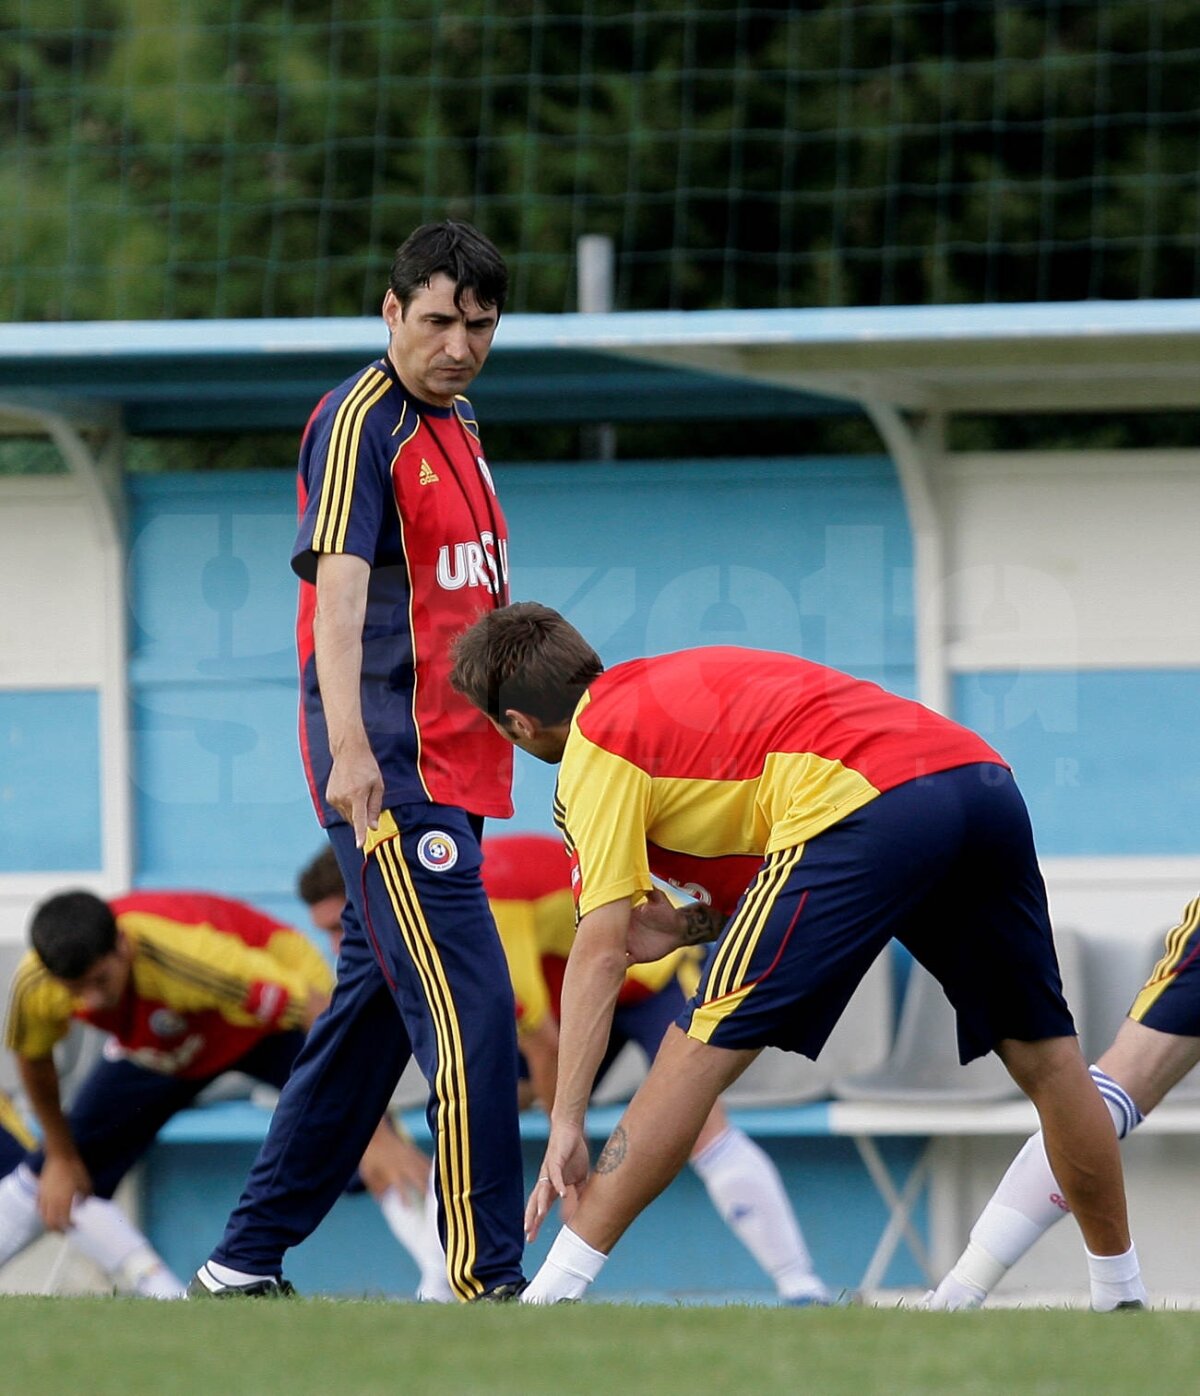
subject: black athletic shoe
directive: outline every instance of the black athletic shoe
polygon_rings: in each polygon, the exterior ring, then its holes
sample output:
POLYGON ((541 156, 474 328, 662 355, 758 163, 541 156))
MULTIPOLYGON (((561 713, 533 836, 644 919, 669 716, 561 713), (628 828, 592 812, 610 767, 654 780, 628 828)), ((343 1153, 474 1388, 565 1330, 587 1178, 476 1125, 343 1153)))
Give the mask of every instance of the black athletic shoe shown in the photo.
POLYGON ((206 1264, 201 1266, 187 1287, 187 1298, 214 1298, 218 1299, 235 1298, 282 1298, 295 1296, 296 1292, 293 1285, 284 1278, 267 1277, 244 1284, 226 1283, 216 1278, 206 1264))
POLYGON ((478 1296, 473 1302, 493 1302, 502 1303, 518 1301, 523 1291, 527 1288, 529 1281, 523 1280, 517 1282, 498 1285, 478 1296))

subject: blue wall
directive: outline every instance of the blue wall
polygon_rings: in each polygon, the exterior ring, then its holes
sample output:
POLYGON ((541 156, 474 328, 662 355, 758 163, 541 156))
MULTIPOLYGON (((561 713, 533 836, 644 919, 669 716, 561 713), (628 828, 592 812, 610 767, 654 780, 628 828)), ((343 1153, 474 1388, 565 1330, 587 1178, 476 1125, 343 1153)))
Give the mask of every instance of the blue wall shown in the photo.
POLYGON ((0 873, 64 870, 99 870, 102 863, 98 693, 93 689, 73 690, 23 690, 0 693, 0 873))
POLYGON ((1043 855, 1183 855, 1200 851, 1200 723, 1200 670, 1012 671, 960 676, 953 692, 958 719, 985 735, 1011 763, 1031 809, 1038 845, 1043 855))

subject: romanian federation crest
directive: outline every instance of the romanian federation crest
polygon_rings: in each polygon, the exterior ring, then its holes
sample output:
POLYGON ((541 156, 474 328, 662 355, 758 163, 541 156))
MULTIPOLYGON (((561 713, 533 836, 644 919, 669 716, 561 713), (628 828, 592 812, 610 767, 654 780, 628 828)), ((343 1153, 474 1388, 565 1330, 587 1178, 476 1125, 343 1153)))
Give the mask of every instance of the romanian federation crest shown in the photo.
POLYGON ((458 851, 456 843, 450 835, 442 831, 430 831, 422 836, 417 845, 417 857, 422 866, 433 872, 447 871, 454 866, 458 858, 458 851))

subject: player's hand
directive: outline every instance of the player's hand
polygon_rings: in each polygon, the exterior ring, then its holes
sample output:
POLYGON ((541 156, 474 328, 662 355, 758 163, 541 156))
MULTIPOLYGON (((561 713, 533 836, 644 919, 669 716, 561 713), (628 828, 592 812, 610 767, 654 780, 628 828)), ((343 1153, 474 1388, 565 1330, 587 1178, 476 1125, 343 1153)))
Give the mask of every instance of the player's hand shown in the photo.
POLYGON ((680 947, 684 942, 685 924, 683 915, 659 889, 652 889, 644 902, 632 909, 626 943, 628 963, 646 963, 658 960, 680 947))
POLYGON ((575 1190, 586 1181, 591 1163, 582 1125, 552 1122, 550 1138, 537 1181, 528 1200, 525 1216, 526 1239, 530 1242, 535 1240, 542 1224, 557 1199, 561 1198, 573 1204, 575 1190))
POLYGON ((70 1224, 71 1210, 76 1198, 92 1195, 92 1180, 81 1158, 51 1155, 45 1159, 39 1181, 38 1210, 47 1229, 61 1232, 67 1230, 70 1224))
POLYGON ((365 845, 368 830, 377 829, 382 806, 384 787, 379 766, 369 748, 357 748, 335 756, 326 790, 326 801, 354 827, 357 848, 365 845))
POLYGON ((426 1195, 431 1165, 429 1157, 410 1140, 399 1134, 388 1117, 384 1117, 368 1144, 359 1164, 359 1174, 372 1197, 379 1198, 391 1187, 396 1187, 401 1194, 413 1203, 423 1202, 426 1195))

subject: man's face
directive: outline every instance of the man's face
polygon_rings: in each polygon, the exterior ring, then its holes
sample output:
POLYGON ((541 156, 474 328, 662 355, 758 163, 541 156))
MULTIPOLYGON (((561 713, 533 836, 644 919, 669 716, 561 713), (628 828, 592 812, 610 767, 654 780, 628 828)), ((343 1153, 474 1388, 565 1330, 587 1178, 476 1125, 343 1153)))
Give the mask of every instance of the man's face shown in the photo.
POLYGON ((405 311, 390 288, 384 297, 382 313, 390 331, 389 356, 404 386, 419 398, 435 406, 449 407, 456 395, 464 393, 482 367, 491 346, 499 316, 495 308, 482 308, 470 291, 463 293, 461 310, 454 302, 455 282, 445 273, 436 273, 427 287, 419 288, 405 311))
POLYGON ((79 1000, 88 1012, 110 1011, 119 1005, 129 984, 131 963, 128 943, 121 937, 116 948, 96 961, 87 972, 79 977, 62 981, 75 999, 79 1000))
POLYGON ((328 934, 335 958, 340 952, 340 947, 344 934, 341 921, 341 917, 345 904, 345 897, 335 894, 326 897, 309 906, 311 922, 316 929, 328 934))

